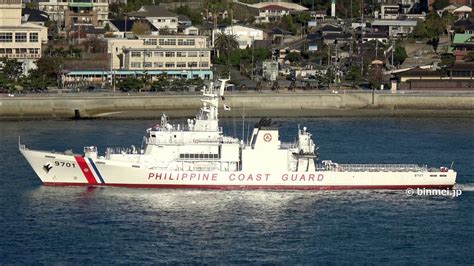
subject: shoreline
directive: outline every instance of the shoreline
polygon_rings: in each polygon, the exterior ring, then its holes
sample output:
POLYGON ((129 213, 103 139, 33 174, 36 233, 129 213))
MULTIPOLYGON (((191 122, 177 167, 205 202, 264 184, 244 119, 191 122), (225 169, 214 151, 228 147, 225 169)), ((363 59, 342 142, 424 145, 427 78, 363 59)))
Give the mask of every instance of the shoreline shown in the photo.
MULTIPOLYGON (((376 117, 438 117, 469 118, 474 117, 474 92, 402 92, 392 93, 388 91, 341 91, 337 92, 319 91, 302 91, 292 92, 284 91, 279 93, 271 92, 233 92, 225 94, 225 100, 221 102, 221 107, 225 104, 231 107, 231 111, 225 111, 220 108, 220 116, 224 118, 229 117, 376 117)), ((163 112, 175 117, 193 117, 201 106, 200 94, 168 94, 164 93, 144 94, 128 94, 100 95, 91 93, 87 94, 72 95, 62 94, 13 97, 0 97, 0 121, 55 119, 138 119, 159 118, 163 112)))

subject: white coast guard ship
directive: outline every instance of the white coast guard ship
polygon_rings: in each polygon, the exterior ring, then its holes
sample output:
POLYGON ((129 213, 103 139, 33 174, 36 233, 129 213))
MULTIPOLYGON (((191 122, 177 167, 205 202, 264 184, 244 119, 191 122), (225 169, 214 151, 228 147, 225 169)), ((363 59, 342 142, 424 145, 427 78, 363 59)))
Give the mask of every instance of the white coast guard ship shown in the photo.
POLYGON ((279 140, 279 131, 269 119, 263 119, 255 125, 248 144, 234 137, 225 136, 218 123, 219 102, 223 97, 226 80, 221 80, 219 90, 212 85, 203 89, 202 107, 194 119, 188 119, 185 125, 171 125, 166 115, 162 116, 160 124, 147 130, 143 142, 142 148, 107 148, 105 154, 99 156, 97 146, 86 146, 83 154, 74 154, 70 151, 61 153, 31 150, 20 143, 19 149, 44 184, 62 186, 72 185, 171 188, 238 189, 399 189, 422 187, 427 188, 450 188, 455 184, 456 172, 445 167, 433 168, 412 164, 341 164, 330 161, 318 161, 317 148, 306 128, 298 129, 297 141, 290 143, 284 143, 279 140))

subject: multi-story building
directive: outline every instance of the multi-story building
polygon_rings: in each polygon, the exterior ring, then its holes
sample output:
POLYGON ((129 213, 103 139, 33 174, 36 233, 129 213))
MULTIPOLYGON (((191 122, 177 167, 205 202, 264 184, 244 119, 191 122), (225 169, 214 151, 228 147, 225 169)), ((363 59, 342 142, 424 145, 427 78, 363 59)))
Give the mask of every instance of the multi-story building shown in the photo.
POLYGON ((211 49, 208 45, 207 36, 183 35, 147 35, 145 36, 140 36, 136 39, 116 38, 108 39, 108 50, 110 61, 109 69, 102 69, 82 71, 70 71, 64 77, 66 82, 82 80, 82 81, 99 82, 120 78, 131 77, 141 77, 146 76, 152 79, 164 74, 171 78, 185 78, 187 79, 198 78, 209 80, 213 78, 213 73, 211 69, 211 59, 210 55, 211 49))
POLYGON ((41 52, 42 43, 47 42, 47 28, 42 26, 31 23, 21 23, 22 15, 22 4, 21 0, 0 0, 0 58, 6 57, 16 59, 23 63, 23 73, 26 74, 31 69, 36 67, 34 63, 37 59, 41 57, 42 50, 41 52))
POLYGON ((210 70, 211 66, 210 49, 207 44, 207 37, 203 36, 187 35, 163 35, 159 36, 150 35, 146 36, 141 36, 137 39, 133 40, 129 39, 110 39, 108 42, 112 60, 111 62, 113 70, 134 70, 149 71, 151 70, 165 72, 176 77, 192 78, 199 77, 206 79, 213 78, 210 70))
POLYGON ((79 24, 84 25, 103 26, 104 22, 108 20, 108 0, 48 0, 38 2, 39 9, 47 13, 51 20, 59 22, 67 28, 73 25, 77 25, 79 24))

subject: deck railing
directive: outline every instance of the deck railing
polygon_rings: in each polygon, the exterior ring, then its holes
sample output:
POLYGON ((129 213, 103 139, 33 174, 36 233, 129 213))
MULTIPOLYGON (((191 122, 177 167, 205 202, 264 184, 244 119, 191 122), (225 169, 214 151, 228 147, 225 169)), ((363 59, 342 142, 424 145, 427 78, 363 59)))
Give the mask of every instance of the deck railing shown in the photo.
POLYGON ((322 165, 322 169, 344 172, 402 172, 421 172, 430 170, 426 165, 406 164, 336 164, 332 165, 322 165))

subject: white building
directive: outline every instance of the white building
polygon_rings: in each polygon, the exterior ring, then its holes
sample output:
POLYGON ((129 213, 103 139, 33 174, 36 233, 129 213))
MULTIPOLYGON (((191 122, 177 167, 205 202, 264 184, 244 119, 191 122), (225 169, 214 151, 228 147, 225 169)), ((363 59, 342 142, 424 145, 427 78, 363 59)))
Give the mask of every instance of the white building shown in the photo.
POLYGON ((158 29, 166 29, 171 32, 177 32, 178 26, 178 15, 173 13, 169 11, 163 7, 155 5, 144 5, 138 11, 130 12, 129 11, 128 15, 130 19, 146 19, 158 29))
POLYGON ((214 32, 215 37, 217 34, 222 33, 229 35, 235 35, 237 40, 239 44, 239 49, 244 49, 252 46, 254 41, 257 40, 264 40, 264 31, 260 29, 245 26, 237 25, 233 25, 235 26, 230 26, 220 29, 216 29, 214 32))
POLYGON ((21 23, 22 4, 21 0, 0 0, 0 58, 4 57, 18 60, 23 63, 23 73, 27 74, 30 69, 36 68, 35 61, 42 56, 42 43, 47 43, 47 27, 42 26, 31 23, 21 23))

